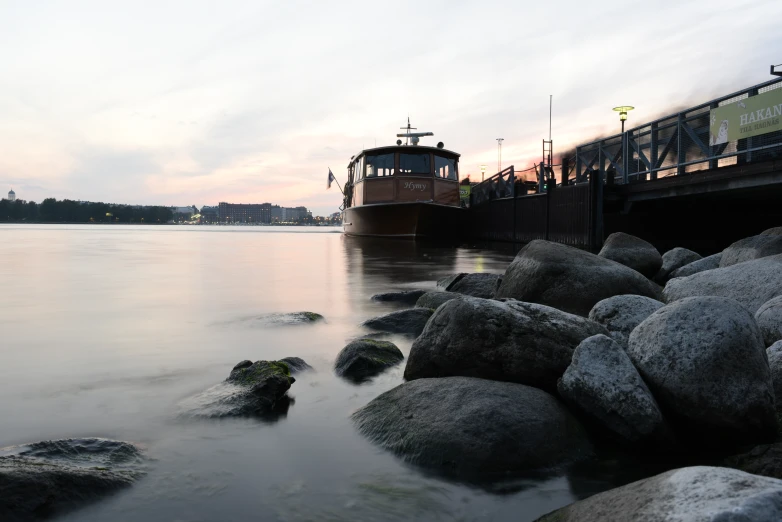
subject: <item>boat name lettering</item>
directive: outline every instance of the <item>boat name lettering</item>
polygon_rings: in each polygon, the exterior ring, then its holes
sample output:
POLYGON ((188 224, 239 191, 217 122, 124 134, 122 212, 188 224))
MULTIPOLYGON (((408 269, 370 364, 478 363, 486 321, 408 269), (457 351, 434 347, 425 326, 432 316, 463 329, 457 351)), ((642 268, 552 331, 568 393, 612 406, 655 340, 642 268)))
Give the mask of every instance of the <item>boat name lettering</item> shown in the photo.
POLYGON ((405 182, 404 185, 404 189, 407 189, 412 191, 419 190, 417 191, 422 191, 426 190, 427 186, 427 184, 423 183, 405 182))

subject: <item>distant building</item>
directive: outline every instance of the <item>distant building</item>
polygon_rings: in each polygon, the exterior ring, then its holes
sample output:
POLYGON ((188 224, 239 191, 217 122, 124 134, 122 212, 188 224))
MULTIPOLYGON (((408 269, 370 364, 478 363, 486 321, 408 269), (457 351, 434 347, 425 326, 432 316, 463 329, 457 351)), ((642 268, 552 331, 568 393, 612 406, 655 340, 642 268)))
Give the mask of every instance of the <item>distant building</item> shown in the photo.
POLYGON ((272 207, 271 203, 255 204, 234 204, 223 202, 218 203, 218 214, 219 222, 224 223, 234 223, 267 224, 271 223, 271 217, 272 207))
POLYGON ((201 223, 219 223, 218 212, 218 206, 203 206, 200 211, 201 217, 201 223))
POLYGON ((303 221, 308 219, 312 217, 311 212, 305 207, 281 207, 281 221, 287 223, 295 223, 303 221))
POLYGON ((278 205, 272 205, 271 210, 271 222, 274 223, 278 223, 282 221, 282 208, 278 205))
POLYGON ((8 200, 13 202, 14 201, 16 200, 16 195, 14 191, 12 190, 11 189, 8 193, 8 200))

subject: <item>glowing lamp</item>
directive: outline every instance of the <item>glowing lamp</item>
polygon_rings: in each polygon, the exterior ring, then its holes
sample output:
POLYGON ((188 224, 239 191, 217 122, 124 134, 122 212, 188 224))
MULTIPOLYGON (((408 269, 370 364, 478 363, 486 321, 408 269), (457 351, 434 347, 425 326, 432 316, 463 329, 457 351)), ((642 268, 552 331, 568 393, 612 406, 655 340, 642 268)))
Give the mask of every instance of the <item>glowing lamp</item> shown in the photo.
POLYGON ((620 120, 622 123, 622 132, 624 132, 624 123, 627 119, 627 113, 635 108, 632 106, 619 106, 612 109, 614 111, 619 112, 620 120))

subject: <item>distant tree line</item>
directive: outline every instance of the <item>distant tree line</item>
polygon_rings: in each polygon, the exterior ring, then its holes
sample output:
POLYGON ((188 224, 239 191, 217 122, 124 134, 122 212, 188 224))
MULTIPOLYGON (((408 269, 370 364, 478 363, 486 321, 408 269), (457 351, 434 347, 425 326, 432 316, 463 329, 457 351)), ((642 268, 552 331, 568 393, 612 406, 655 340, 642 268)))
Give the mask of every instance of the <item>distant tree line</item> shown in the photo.
POLYGON ((32 201, 28 202, 23 200, 12 201, 5 199, 0 200, 0 222, 89 223, 165 223, 173 219, 173 213, 169 208, 160 206, 137 206, 75 201, 66 199, 59 201, 53 198, 48 198, 39 204, 32 201))

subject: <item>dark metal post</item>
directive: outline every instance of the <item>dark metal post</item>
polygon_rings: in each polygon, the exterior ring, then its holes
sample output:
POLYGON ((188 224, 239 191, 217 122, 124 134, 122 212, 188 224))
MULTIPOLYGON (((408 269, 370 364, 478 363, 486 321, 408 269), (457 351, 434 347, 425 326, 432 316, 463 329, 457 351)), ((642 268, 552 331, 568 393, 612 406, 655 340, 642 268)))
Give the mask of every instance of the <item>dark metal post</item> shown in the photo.
POLYGON ((657 177, 657 172, 653 169, 657 169, 658 153, 658 124, 652 122, 650 132, 650 171, 649 176, 650 180, 655 180, 657 177))

